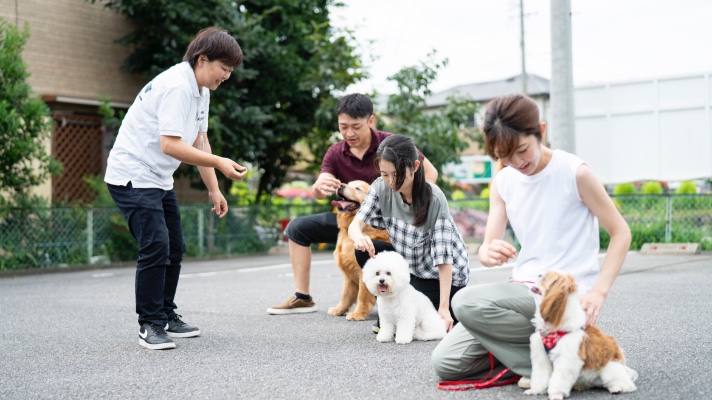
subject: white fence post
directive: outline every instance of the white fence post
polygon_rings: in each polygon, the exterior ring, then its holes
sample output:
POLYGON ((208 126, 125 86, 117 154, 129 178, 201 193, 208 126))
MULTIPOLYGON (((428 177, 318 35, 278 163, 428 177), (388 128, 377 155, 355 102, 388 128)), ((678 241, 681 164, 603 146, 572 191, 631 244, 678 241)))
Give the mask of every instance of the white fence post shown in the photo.
POLYGON ((671 236, 672 212, 672 197, 669 193, 667 196, 666 209, 666 224, 665 241, 666 243, 670 243, 672 241, 671 236))
POLYGON ((87 209, 87 229, 86 227, 87 235, 87 250, 88 264, 92 264, 93 252, 93 212, 93 208, 91 207, 87 209))
POLYGON ((198 236, 199 256, 202 257, 204 256, 204 216, 203 207, 197 208, 198 212, 198 236))

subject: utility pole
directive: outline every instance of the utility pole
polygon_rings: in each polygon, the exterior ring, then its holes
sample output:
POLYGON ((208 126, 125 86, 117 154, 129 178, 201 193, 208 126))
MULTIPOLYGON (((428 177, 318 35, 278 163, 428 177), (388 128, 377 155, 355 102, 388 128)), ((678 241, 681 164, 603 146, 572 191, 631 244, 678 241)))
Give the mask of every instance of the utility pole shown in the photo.
POLYGON ((549 128, 553 135, 549 141, 553 147, 572 153, 576 152, 575 134, 574 98, 573 83, 572 52, 572 32, 570 0, 551 0, 551 44, 552 64, 550 87, 551 118, 549 128))
POLYGON ((526 68, 525 41, 524 18, 524 8, 523 1, 525 0, 520 0, 520 40, 521 58, 522 90, 522 94, 527 95, 527 75, 526 68))

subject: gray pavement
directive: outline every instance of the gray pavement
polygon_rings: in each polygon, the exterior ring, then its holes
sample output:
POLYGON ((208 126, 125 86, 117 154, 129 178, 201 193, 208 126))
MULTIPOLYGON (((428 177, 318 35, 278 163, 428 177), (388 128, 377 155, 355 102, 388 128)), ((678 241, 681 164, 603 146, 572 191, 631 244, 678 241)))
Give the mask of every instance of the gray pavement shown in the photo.
MULTIPOLYGON (((526 398, 516 385, 476 391, 442 392, 436 388, 437 379, 430 366, 430 355, 436 342, 415 342, 408 345, 379 344, 369 328, 376 317, 375 311, 367 322, 352 322, 326 315, 326 309, 338 302, 342 278, 329 253, 315 253, 311 288, 320 311, 309 315, 267 316, 265 309, 286 299, 295 289, 287 255, 282 255, 185 262, 176 302, 185 320, 202 327, 202 337, 177 340, 176 350, 150 351, 137 345, 138 326, 133 309, 134 268, 126 267, 13 277, 0 277, 0 399, 186 398, 321 399, 507 399, 526 398)), ((712 285, 712 254, 685 256, 642 255, 631 252, 608 300, 599 323, 604 332, 614 335, 627 353, 628 364, 640 373, 637 392, 616 397, 622 399, 712 399, 712 308, 709 298, 712 285)), ((510 271, 508 267, 484 270, 473 264, 472 284, 506 280, 510 271)), ((611 397, 604 389, 572 393, 572 399, 599 399, 611 397)))

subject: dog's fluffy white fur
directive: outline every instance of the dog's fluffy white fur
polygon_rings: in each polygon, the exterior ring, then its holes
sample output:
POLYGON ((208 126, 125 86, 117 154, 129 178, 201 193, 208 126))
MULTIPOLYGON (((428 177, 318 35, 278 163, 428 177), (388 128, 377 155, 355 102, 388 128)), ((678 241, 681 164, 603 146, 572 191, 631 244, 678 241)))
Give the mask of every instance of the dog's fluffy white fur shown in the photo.
POLYGON ((637 372, 626 366, 623 352, 613 337, 605 335, 595 326, 589 326, 583 330, 586 315, 580 304, 575 281, 571 275, 550 271, 541 278, 538 284, 532 290, 541 300, 533 320, 536 329, 530 340, 532 366, 531 387, 524 394, 533 395, 548 393, 550 400, 559 400, 569 396, 571 389, 584 390, 593 387, 605 387, 612 393, 632 392, 636 390, 634 382, 637 378, 637 372), (553 332, 565 333, 547 353, 542 339, 553 332))
POLYGON ((363 270, 363 280, 370 292, 377 297, 377 303, 380 322, 380 330, 377 336, 378 342, 387 342, 395 340, 397 344, 408 344, 414 339, 424 341, 442 339, 446 334, 445 322, 439 315, 428 298, 422 293, 417 291, 410 283, 410 273, 407 261, 398 252, 380 252, 366 263, 363 270))

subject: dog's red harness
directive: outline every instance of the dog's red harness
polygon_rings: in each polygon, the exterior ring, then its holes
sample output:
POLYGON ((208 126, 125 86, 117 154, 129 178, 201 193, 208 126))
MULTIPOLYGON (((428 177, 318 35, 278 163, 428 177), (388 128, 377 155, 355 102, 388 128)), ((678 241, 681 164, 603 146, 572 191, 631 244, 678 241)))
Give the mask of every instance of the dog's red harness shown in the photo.
POLYGON ((551 332, 547 335, 542 337, 542 341, 545 348, 547 354, 554 348, 560 339, 570 332, 560 331, 554 331, 556 332, 551 332))

